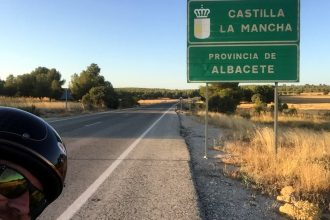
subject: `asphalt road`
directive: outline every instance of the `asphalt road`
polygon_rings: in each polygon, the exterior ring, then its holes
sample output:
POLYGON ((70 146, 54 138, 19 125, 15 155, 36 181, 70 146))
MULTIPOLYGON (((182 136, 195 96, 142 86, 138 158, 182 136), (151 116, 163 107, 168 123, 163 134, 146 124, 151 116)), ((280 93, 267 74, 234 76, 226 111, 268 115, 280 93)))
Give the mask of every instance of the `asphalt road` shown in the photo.
POLYGON ((179 132, 179 120, 174 110, 173 103, 167 103, 142 108, 114 111, 103 113, 79 116, 48 121, 60 133, 67 147, 69 158, 66 185, 62 194, 55 202, 50 205, 38 219, 200 219, 197 197, 189 166, 190 157, 186 145, 179 132))

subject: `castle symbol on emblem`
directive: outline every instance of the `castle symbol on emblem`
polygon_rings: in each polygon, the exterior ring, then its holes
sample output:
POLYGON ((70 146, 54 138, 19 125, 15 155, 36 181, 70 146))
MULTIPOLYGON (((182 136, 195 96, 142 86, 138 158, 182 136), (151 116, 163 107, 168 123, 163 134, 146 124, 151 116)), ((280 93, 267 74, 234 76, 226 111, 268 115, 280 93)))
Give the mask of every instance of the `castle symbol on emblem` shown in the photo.
POLYGON ((194 11, 194 15, 195 13, 196 17, 194 20, 194 34, 195 38, 200 39, 205 39, 209 37, 210 35, 210 18, 208 18, 209 12, 210 14, 210 9, 204 9, 203 6, 202 4, 200 9, 195 9, 194 11))

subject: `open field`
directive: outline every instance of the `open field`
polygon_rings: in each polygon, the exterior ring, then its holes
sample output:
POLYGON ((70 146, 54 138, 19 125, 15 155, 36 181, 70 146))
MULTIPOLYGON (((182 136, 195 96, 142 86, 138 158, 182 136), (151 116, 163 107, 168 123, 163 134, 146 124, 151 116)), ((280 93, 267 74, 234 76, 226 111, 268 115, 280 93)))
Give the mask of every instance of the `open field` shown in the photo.
POLYGON ((287 103, 289 107, 290 108, 294 108, 303 113, 308 113, 313 114, 324 113, 328 111, 330 112, 330 95, 301 95, 299 96, 281 96, 280 98, 283 103, 287 103))
POLYGON ((146 100, 140 100, 137 102, 141 105, 147 105, 154 104, 165 103, 174 102, 178 102, 178 100, 176 99, 172 99, 162 98, 164 99, 160 99, 146 100))
MULTIPOLYGON (((29 111, 37 111, 35 113, 40 114, 45 117, 56 115, 61 116, 70 115, 83 112, 85 110, 83 106, 80 102, 73 102, 71 101, 67 102, 67 110, 65 101, 52 101, 50 102, 48 98, 38 99, 40 98, 22 97, 6 97, 0 96, 0 106, 13 107, 23 109, 29 111)), ((179 101, 175 99, 155 99, 153 100, 140 100, 137 102, 141 105, 146 105, 163 103, 174 102, 179 101)))
POLYGON ((280 96, 280 99, 283 101, 281 102, 296 104, 307 104, 326 103, 330 104, 330 95, 301 95, 297 96, 280 96))
POLYGON ((67 110, 65 101, 49 101, 48 98, 40 99, 36 98, 22 97, 6 97, 0 96, 0 106, 2 106, 18 108, 30 111, 33 110, 37 111, 44 116, 46 116, 56 114, 64 115, 69 114, 80 112, 84 111, 82 104, 78 102, 68 102, 67 105, 67 110))
MULTIPOLYGON (((280 96, 281 103, 287 103, 290 110, 291 109, 297 109, 297 115, 279 114, 279 121, 282 122, 298 121, 300 122, 304 121, 312 123, 317 123, 324 122, 330 124, 330 95, 303 95, 305 96, 299 95, 301 96, 280 96)), ((252 120, 256 121, 269 122, 273 121, 272 114, 268 113, 269 114, 253 115, 252 120)), ((243 111, 250 111, 254 109, 254 104, 250 103, 243 103, 238 106, 238 112, 243 111)), ((271 104, 268 104, 269 108, 271 104)))
MULTIPOLYGON (((326 111, 326 110, 330 111, 330 95, 301 95, 297 96, 280 96, 279 99, 280 99, 282 103, 287 103, 290 108, 294 107, 298 110, 314 110, 326 111)), ((254 104, 248 103, 249 104, 244 103, 239 106, 239 108, 245 109, 252 108, 254 104)))

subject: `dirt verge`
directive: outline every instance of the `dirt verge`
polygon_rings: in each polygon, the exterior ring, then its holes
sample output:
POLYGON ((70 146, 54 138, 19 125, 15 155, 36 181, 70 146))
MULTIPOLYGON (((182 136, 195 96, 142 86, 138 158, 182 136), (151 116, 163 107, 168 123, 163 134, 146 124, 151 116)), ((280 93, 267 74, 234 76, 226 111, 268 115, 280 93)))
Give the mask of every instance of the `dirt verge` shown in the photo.
MULTIPOLYGON (((276 212, 278 205, 274 198, 267 197, 248 187, 248 183, 241 182, 228 178, 224 174, 224 166, 217 158, 221 153, 213 149, 213 144, 214 140, 221 140, 222 130, 211 126, 209 128, 209 136, 208 140, 209 146, 207 153, 208 159, 204 159, 204 125, 199 123, 190 116, 183 114, 179 114, 181 129, 181 134, 185 139, 188 146, 191 157, 191 168, 196 189, 199 199, 201 211, 204 219, 249 219, 253 220, 260 219, 287 219, 276 212)), ((227 167, 225 169, 231 169, 227 167)))

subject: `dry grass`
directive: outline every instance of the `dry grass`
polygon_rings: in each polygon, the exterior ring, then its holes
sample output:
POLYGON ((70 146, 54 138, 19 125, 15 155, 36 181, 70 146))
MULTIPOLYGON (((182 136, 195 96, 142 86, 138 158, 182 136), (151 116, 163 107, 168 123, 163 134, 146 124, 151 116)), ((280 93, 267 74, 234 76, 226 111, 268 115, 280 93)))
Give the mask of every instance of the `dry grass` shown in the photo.
MULTIPOLYGON (((330 131, 330 96, 322 96, 286 96, 285 101, 291 101, 291 103, 287 103, 290 110, 291 109, 296 109, 297 113, 298 114, 279 113, 279 117, 278 119, 281 126, 289 127, 310 128, 317 130, 325 130, 330 131)), ((274 120, 273 113, 269 112, 264 112, 260 114, 253 114, 254 104, 248 103, 243 103, 238 106, 237 112, 242 115, 250 115, 252 121, 256 123, 260 123, 268 125, 272 124, 274 120)), ((271 103, 267 106, 270 107, 271 103)))
POLYGON ((146 100, 140 100, 137 102, 141 105, 149 105, 153 104, 166 103, 175 102, 179 101, 177 99, 173 99, 163 98, 164 99, 160 99, 146 100))
POLYGON ((33 106, 40 111, 43 116, 49 116, 53 114, 67 114, 77 112, 81 112, 84 110, 82 104, 77 102, 69 102, 67 103, 68 111, 66 111, 66 106, 65 101, 52 101, 50 102, 48 98, 38 99, 39 98, 23 97, 6 97, 0 96, 0 105, 3 106, 18 108, 27 109, 32 107, 33 106))
MULTIPOLYGON (((231 130, 230 137, 236 139, 240 140, 244 140, 251 136, 251 135, 255 130, 255 125, 248 120, 244 118, 237 116, 229 116, 225 114, 214 113, 210 112, 209 115, 209 123, 214 125, 216 126, 220 126, 231 130)), ((201 111, 199 111, 195 114, 200 118, 198 119, 204 121, 205 116, 205 112, 201 111)))
MULTIPOLYGON (((287 103, 290 109, 291 108, 295 108, 300 113, 312 113, 314 114, 320 112, 330 111, 330 95, 317 95, 313 94, 315 95, 284 96, 280 96, 280 99, 282 103, 287 103)), ((239 109, 252 109, 254 106, 254 104, 248 103, 243 103, 238 106, 239 109)))
MULTIPOLYGON (((307 128, 317 130, 325 130, 330 131, 330 111, 327 113, 320 113, 316 114, 306 113, 299 113, 295 115, 291 115, 282 113, 279 114, 278 119, 279 125, 283 127, 302 128, 307 128)), ((274 119, 273 114, 268 112, 269 113, 263 113, 259 115, 257 114, 252 114, 251 118, 250 118, 253 122, 270 126, 274 123, 274 119)))
POLYGON ((328 144, 330 140, 330 132, 315 132, 308 130, 298 129, 282 130, 279 135, 279 147, 277 156, 275 156, 273 148, 273 130, 268 128, 258 128, 255 133, 249 144, 243 143, 239 141, 233 141, 226 146, 227 151, 236 155, 242 159, 239 163, 241 167, 241 171, 249 176, 257 183, 264 185, 273 186, 276 190, 288 185, 293 186, 298 194, 307 196, 311 194, 315 195, 330 194, 330 149, 328 144))
MULTIPOLYGON (((276 195, 280 189, 286 186, 293 186, 295 190, 295 196, 299 199, 304 198, 322 205, 330 202, 330 132, 324 131, 317 131, 309 129, 291 128, 284 128, 280 129, 278 138, 279 146, 277 156, 274 152, 274 134, 273 129, 261 125, 257 125, 251 121, 237 116, 231 116, 215 113, 210 113, 210 120, 214 125, 231 129, 226 133, 230 134, 225 143, 223 150, 229 153, 230 157, 224 157, 223 162, 234 164, 239 167, 239 172, 238 176, 252 183, 263 190, 276 195)), ((198 115, 200 118, 204 117, 204 113, 199 111, 198 115)))

